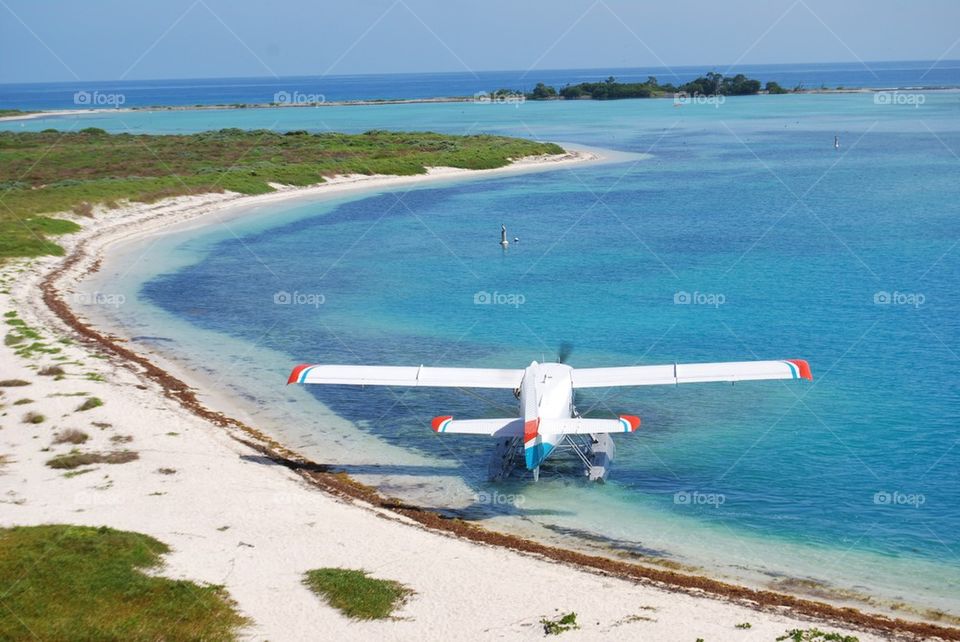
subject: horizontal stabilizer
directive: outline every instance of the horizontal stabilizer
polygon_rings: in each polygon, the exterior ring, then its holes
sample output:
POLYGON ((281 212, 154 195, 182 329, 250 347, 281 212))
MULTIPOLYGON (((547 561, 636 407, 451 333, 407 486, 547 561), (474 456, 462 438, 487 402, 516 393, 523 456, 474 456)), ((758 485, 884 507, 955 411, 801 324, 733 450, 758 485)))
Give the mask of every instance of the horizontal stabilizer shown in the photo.
POLYGON ((634 432, 639 427, 641 422, 639 417, 628 415, 624 415, 616 419, 571 418, 567 419, 550 419, 542 418, 539 425, 539 433, 544 434, 583 434, 606 433, 627 433, 634 432))
POLYGON ((812 380, 811 368, 805 360, 796 360, 699 363, 620 367, 574 369, 571 374, 572 383, 574 388, 658 385, 713 382, 729 382, 759 380, 798 379, 802 378, 812 380))
POLYGON ((518 389, 524 374, 524 369, 457 368, 435 367, 369 366, 309 364, 304 364, 293 368, 287 383, 359 385, 487 388, 518 389))
POLYGON ((514 437, 523 435, 524 421, 519 418, 502 418, 484 419, 454 420, 452 416, 440 416, 433 419, 432 427, 435 432, 485 435, 497 437, 514 437))

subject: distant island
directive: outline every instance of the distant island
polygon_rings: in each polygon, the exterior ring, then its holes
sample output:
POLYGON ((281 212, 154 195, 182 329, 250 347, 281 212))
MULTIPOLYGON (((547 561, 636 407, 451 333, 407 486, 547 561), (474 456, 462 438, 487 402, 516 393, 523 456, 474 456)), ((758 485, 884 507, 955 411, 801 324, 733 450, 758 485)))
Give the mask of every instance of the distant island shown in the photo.
POLYGON ((559 91, 554 87, 539 83, 529 92, 521 92, 510 89, 499 89, 489 95, 495 99, 503 97, 523 95, 526 100, 585 99, 603 100, 635 98, 654 98, 682 94, 693 96, 736 96, 755 95, 760 93, 777 94, 791 93, 776 82, 770 80, 763 88, 760 81, 749 78, 742 74, 727 77, 720 73, 711 72, 687 83, 677 86, 669 83, 661 84, 652 75, 643 83, 620 83, 612 76, 600 82, 586 82, 562 87, 559 91))

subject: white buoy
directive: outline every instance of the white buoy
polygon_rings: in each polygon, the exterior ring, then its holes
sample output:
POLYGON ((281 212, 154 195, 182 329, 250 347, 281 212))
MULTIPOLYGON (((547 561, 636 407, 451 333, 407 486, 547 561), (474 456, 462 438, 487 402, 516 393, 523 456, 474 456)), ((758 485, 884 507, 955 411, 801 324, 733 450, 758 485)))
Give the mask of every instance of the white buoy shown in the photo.
POLYGON ((840 145, 839 140, 839 136, 835 136, 835 138, 834 145, 835 149, 839 149, 840 145))
POLYGON ((506 228, 504 224, 501 224, 501 237, 500 244, 505 250, 509 246, 509 242, 507 239, 507 233, 506 228))

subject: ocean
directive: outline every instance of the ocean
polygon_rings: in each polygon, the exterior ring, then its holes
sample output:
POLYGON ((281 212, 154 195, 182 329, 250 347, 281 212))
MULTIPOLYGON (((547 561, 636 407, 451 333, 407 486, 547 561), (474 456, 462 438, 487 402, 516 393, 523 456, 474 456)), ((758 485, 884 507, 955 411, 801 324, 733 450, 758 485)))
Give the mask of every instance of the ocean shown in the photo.
POLYGON ((216 390, 228 391, 238 414, 319 461, 333 461, 386 493, 512 532, 629 559, 647 556, 748 584, 825 594, 840 602, 941 609, 960 616, 960 342, 960 117, 960 92, 902 90, 886 102, 870 94, 756 96, 678 107, 670 100, 501 104, 420 104, 349 107, 108 113, 1 123, 8 130, 99 126, 109 130, 170 133, 226 127, 359 131, 376 128, 515 135, 639 154, 626 160, 525 175, 456 181, 333 199, 310 199, 260 206, 247 216, 137 244, 96 278, 99 291, 125 294, 126 304, 90 312, 122 326, 143 348, 176 360, 216 390), (288 369, 300 362, 523 367, 533 360, 554 360, 565 342, 573 344, 570 365, 582 367, 725 360, 807 358, 814 382, 762 382, 582 392, 576 404, 592 416, 641 415, 642 429, 617 440, 618 456, 607 484, 589 484, 551 467, 536 485, 527 478, 492 485, 484 480, 489 440, 432 433, 428 422, 433 415, 500 416, 514 407, 512 394, 483 391, 479 398, 456 391, 286 387, 288 369), (504 252, 497 244, 501 222, 520 240, 504 252))
POLYGON ((732 75, 743 73, 762 82, 773 81, 788 89, 855 88, 960 87, 960 60, 934 61, 855 62, 839 63, 694 66, 634 68, 494 71, 367 75, 347 75, 206 79, 97 81, 0 85, 0 108, 31 110, 126 107, 169 105, 263 104, 273 102, 366 100, 391 99, 418 99, 455 96, 473 96, 479 92, 490 92, 503 88, 528 92, 539 82, 557 87, 584 82, 598 82, 612 75, 621 82, 642 82, 652 75, 662 83, 682 84, 711 71, 732 75))

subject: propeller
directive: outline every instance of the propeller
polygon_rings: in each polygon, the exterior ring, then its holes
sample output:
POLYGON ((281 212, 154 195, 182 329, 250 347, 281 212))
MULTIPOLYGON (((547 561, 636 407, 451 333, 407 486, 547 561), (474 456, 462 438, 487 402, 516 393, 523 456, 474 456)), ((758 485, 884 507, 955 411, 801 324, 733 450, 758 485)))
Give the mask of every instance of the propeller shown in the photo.
POLYGON ((573 343, 565 341, 561 343, 558 352, 558 363, 566 364, 573 350, 573 343))

